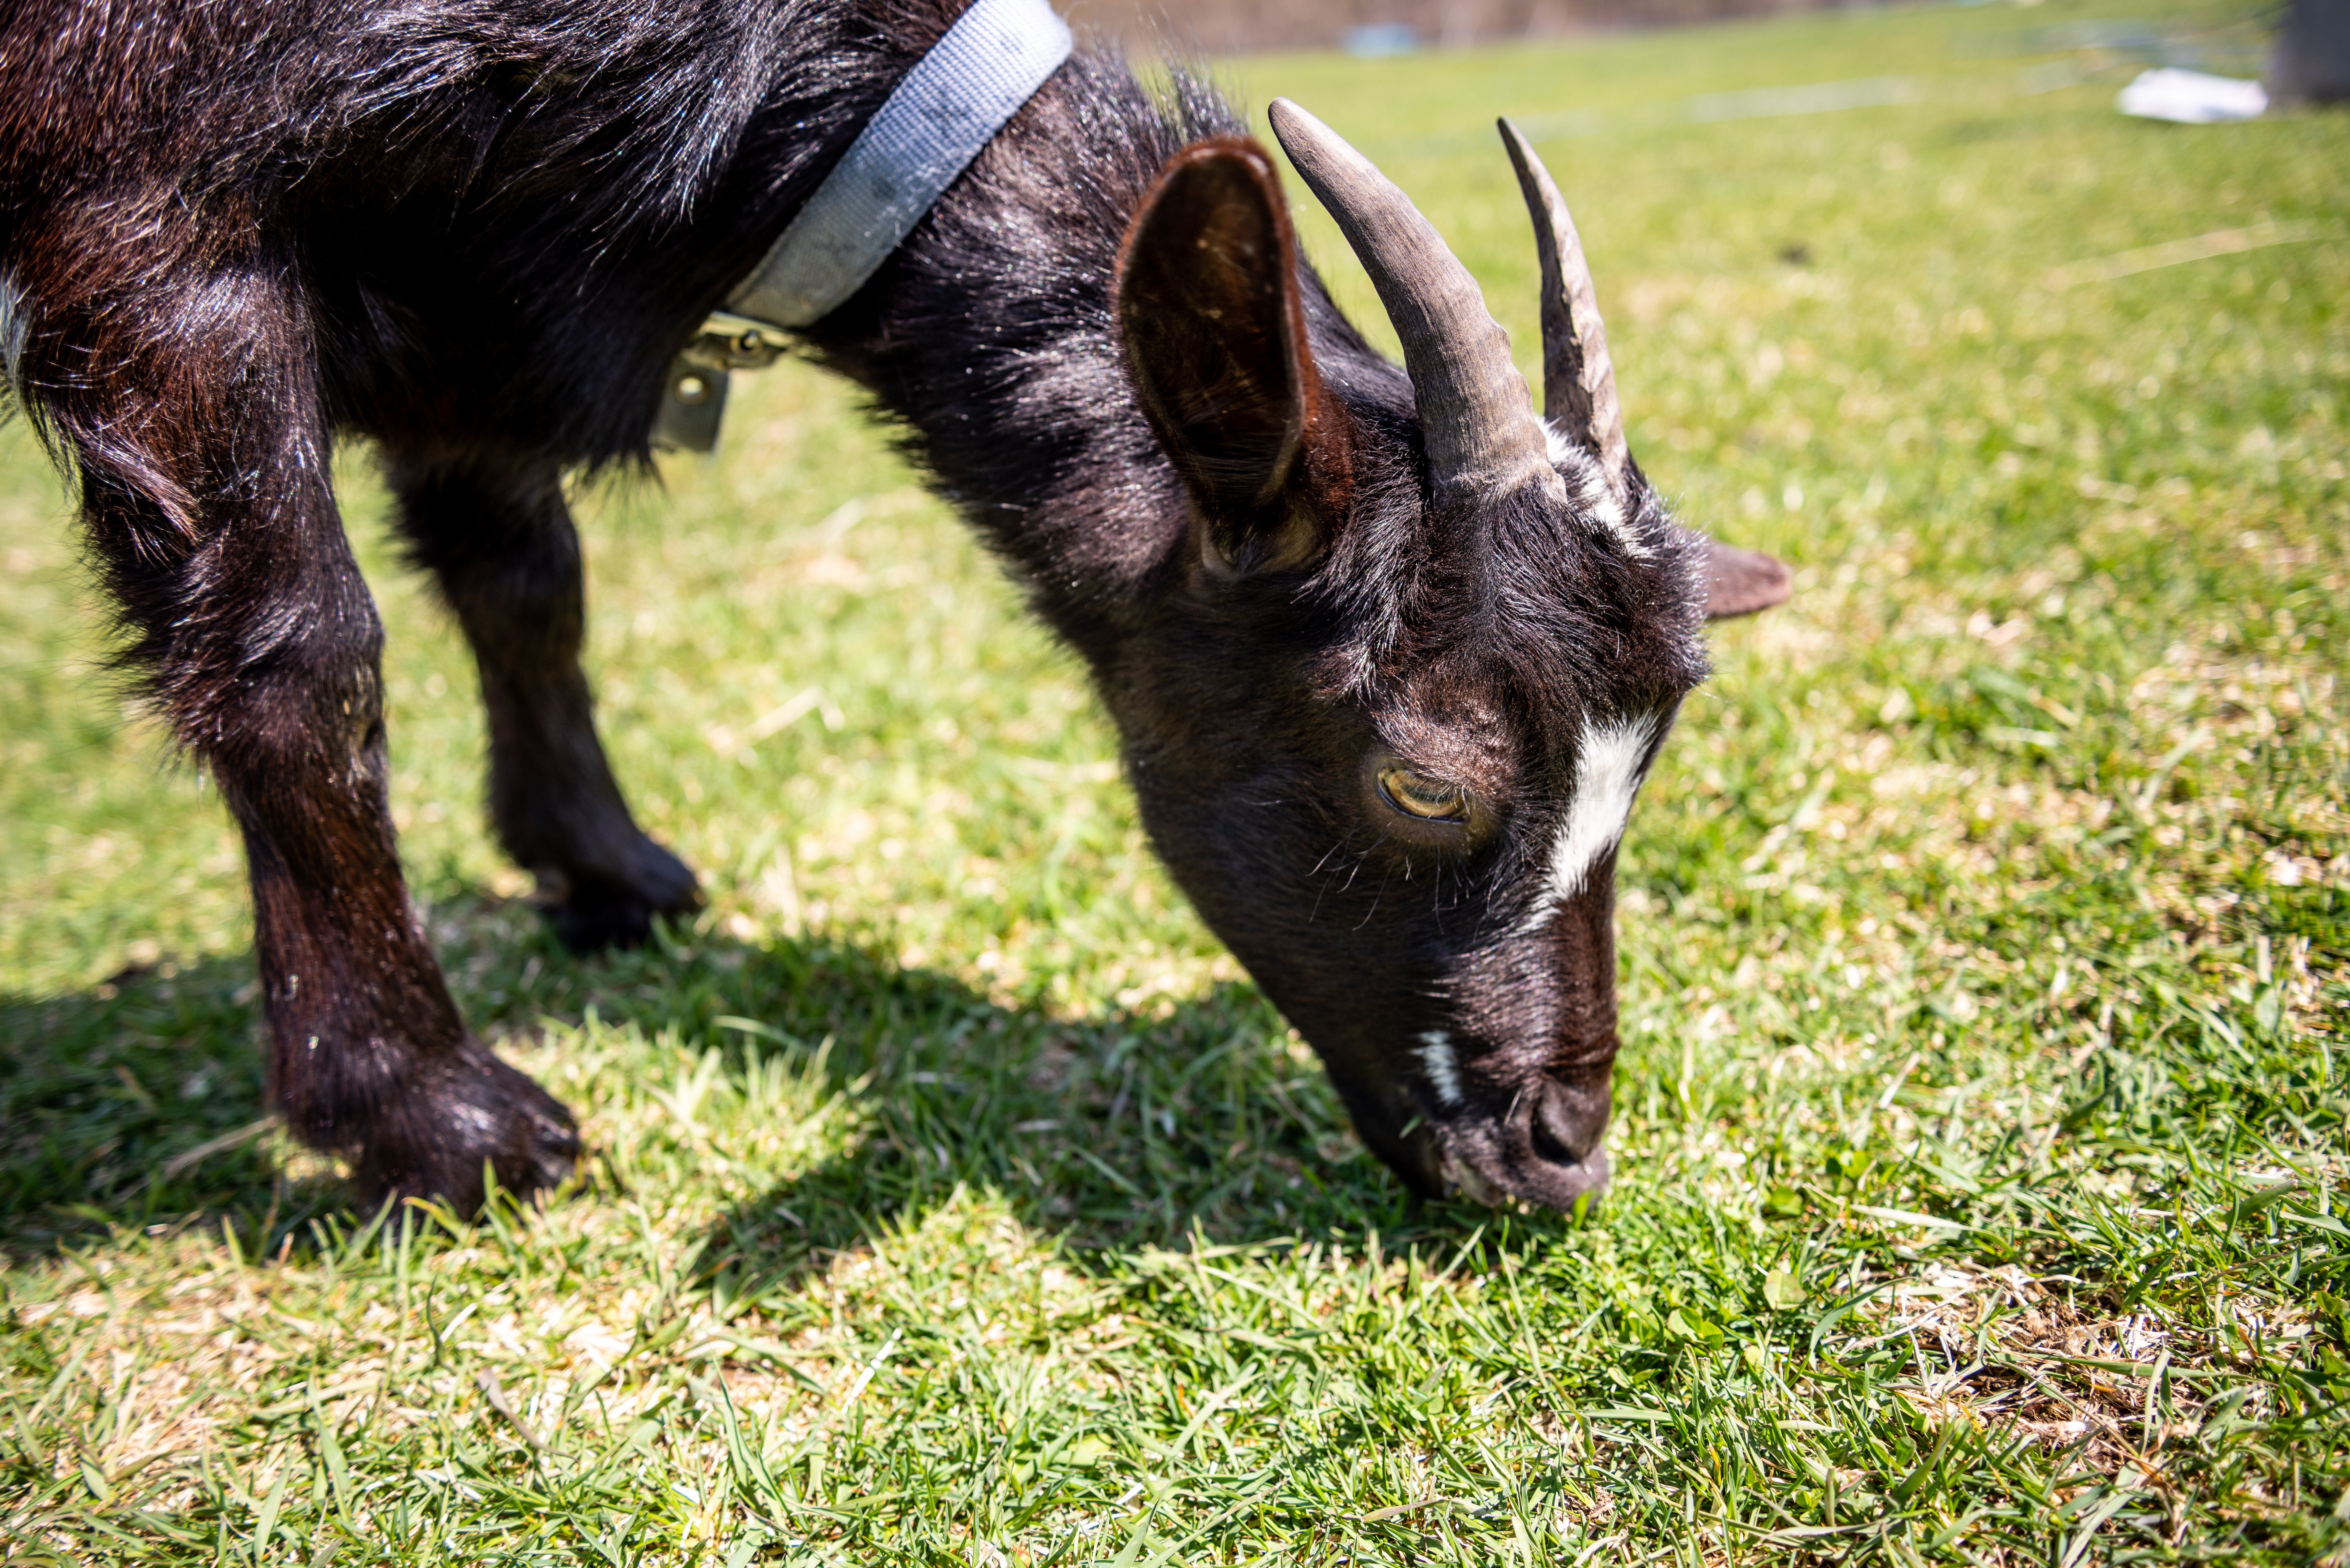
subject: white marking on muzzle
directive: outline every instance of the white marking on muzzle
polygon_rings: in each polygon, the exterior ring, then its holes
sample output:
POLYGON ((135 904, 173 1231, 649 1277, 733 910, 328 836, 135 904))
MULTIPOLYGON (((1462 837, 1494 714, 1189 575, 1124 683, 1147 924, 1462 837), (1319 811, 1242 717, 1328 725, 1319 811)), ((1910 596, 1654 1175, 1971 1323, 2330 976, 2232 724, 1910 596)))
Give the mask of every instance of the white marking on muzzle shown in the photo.
POLYGON ((1643 765, 1659 722, 1654 713, 1586 725, 1576 757, 1575 794, 1552 849, 1549 880, 1526 923, 1531 930, 1557 906, 1580 892, 1596 863, 1620 840, 1645 773, 1643 765))
POLYGON ((1440 1106, 1449 1109, 1462 1103, 1456 1056, 1448 1033, 1443 1031, 1428 1031, 1420 1036, 1421 1044, 1418 1054, 1440 1106))

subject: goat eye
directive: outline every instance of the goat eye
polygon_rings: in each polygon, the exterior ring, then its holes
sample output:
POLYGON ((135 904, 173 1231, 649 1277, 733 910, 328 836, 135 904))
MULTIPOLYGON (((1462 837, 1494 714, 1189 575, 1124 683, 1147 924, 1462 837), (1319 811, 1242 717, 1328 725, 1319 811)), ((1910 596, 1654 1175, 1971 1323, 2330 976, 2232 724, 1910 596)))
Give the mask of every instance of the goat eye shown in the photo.
POLYGON ((1404 814, 1424 820, 1460 823, 1468 820, 1467 802, 1462 791, 1454 785, 1407 768, 1392 767, 1381 771, 1377 777, 1380 792, 1388 804, 1404 814))

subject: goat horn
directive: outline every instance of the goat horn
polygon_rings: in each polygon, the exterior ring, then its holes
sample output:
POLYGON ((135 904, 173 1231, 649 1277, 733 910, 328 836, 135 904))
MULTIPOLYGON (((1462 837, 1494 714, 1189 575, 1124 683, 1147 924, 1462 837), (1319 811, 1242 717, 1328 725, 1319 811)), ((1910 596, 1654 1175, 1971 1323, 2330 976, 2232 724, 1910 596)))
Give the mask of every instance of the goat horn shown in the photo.
POLYGON ((1496 121, 1516 172, 1535 231, 1541 270, 1541 320, 1544 344, 1544 419, 1582 441, 1598 458, 1617 499, 1628 500, 1630 459, 1604 324, 1596 302, 1595 284, 1571 213, 1552 178, 1527 139, 1510 119, 1496 121))
POLYGON ((1295 167, 1334 217, 1368 274, 1400 339, 1438 494, 1491 495, 1534 485, 1556 492, 1562 489, 1523 380, 1512 362, 1507 337, 1487 310, 1476 281, 1403 192, 1337 134, 1289 99, 1275 99, 1269 108, 1272 127, 1295 167))

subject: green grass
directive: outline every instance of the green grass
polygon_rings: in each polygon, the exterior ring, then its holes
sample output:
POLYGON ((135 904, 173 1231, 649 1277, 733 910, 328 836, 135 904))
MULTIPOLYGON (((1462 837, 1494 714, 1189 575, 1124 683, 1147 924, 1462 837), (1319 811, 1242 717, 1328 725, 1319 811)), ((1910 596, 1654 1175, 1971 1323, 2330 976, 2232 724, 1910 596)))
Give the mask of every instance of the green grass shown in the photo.
MULTIPOLYGON (((478 825, 480 722, 462 645, 381 544, 382 495, 355 452, 343 488, 387 616, 395 794, 412 879, 469 1015, 580 1112, 592 1158, 543 1217, 377 1221, 255 1117, 261 1075, 242 870, 216 801, 115 696, 57 485, 19 425, 0 434, 0 1531, 15 1562, 557 1563, 2096 1563, 2192 1559, 2300 1565, 2350 1544, 2350 1146, 2338 1053, 2350 1025, 2350 123, 2336 114, 2195 130, 2122 119, 2111 98, 2138 62, 2076 25, 2133 16, 2224 59, 2258 47, 2240 5, 2054 4, 1867 14, 1402 61, 1253 60, 1230 70, 1253 101, 1292 93, 1381 159, 1455 241, 1531 359, 1534 255, 1490 116, 1529 119, 1585 226, 1639 455, 1689 519, 1801 564, 1794 604, 1716 635, 1718 677, 1691 705, 1624 849, 1617 1188, 1588 1220, 1413 1204, 1355 1141, 1314 1063, 1152 865, 1083 680, 837 385, 800 367, 743 382, 723 457, 666 466, 665 491, 583 496, 605 733, 644 819, 705 873, 710 911, 659 950, 577 962, 541 930, 478 825), (1733 91, 1861 78, 1887 103, 1729 120, 1733 91), (2258 247, 2129 273, 2104 259, 2225 230, 2258 247)), ((1360 320, 1370 293, 1316 212, 1305 233, 1360 320)))

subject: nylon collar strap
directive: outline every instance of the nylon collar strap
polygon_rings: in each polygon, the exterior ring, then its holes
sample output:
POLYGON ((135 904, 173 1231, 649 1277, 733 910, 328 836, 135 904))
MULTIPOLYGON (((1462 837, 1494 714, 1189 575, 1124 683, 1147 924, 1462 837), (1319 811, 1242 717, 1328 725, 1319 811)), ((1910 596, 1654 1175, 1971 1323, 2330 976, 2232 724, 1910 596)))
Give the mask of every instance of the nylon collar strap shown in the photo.
POLYGON ((1071 31, 1046 0, 975 0, 891 93, 750 276, 671 366, 650 439, 656 447, 706 452, 716 448, 731 370, 765 367, 788 348, 787 330, 810 326, 846 302, 874 275, 955 180, 1071 53, 1071 31))
POLYGON ((788 328, 809 326, 839 306, 869 279, 957 178, 1072 52, 1072 32, 1046 0, 975 0, 897 87, 727 306, 733 315, 788 328))

